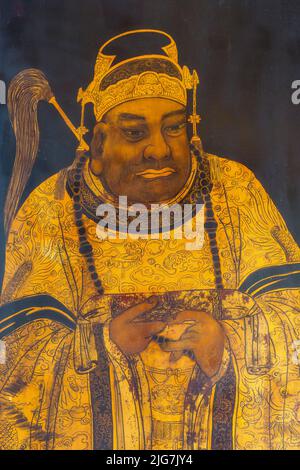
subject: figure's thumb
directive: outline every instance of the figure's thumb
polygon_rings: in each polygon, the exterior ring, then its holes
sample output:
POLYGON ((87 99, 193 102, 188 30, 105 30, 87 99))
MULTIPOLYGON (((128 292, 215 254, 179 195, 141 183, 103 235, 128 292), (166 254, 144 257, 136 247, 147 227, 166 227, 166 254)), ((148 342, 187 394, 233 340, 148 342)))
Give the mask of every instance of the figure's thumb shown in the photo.
MULTIPOLYGON (((166 324, 164 322, 160 321, 151 321, 153 322, 148 322, 147 332, 147 336, 151 336, 161 332, 165 328, 166 324)), ((147 323, 143 324, 146 325, 147 323)))
POLYGON ((132 321, 136 319, 142 314, 152 310, 157 304, 159 299, 155 296, 153 296, 143 302, 133 306, 126 310, 122 315, 122 319, 126 321, 132 321))

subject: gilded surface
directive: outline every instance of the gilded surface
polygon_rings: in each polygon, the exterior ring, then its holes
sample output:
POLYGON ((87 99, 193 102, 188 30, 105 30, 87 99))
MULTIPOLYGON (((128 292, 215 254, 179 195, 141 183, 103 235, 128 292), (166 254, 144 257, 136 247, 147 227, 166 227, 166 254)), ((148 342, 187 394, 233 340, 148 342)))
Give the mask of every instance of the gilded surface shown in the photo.
MULTIPOLYGON (((262 295, 255 302, 245 296, 242 309, 236 305, 241 293, 235 292, 240 281, 257 268, 285 263, 288 255, 299 260, 299 251, 275 207, 252 173, 242 165, 232 161, 209 156, 219 170, 221 177, 214 185, 212 201, 219 220, 218 239, 226 289, 234 291, 224 302, 226 317, 222 322, 226 331, 238 378, 238 392, 234 420, 234 449, 266 448, 299 448, 299 367, 291 362, 293 340, 299 337, 299 291, 293 289, 262 295), (256 334, 268 337, 266 346, 262 343, 258 358, 266 368, 256 372, 247 366, 250 360, 246 341, 252 341, 252 332, 248 325, 254 302, 257 306, 252 315, 261 323, 256 334), (274 235, 274 228, 281 233, 281 242, 274 235), (270 362, 264 365, 267 347, 270 362)), ((194 307, 208 297, 214 287, 211 256, 206 242, 200 251, 186 251, 183 240, 112 240, 101 242, 95 237, 95 223, 87 219, 89 241, 93 244, 98 271, 101 272, 106 294, 101 300, 95 296, 84 262, 78 253, 77 235, 74 228, 72 205, 69 195, 65 191, 63 199, 57 200, 53 196, 59 175, 54 175, 32 193, 20 211, 13 225, 7 246, 7 270, 4 285, 4 297, 18 298, 44 292, 57 298, 73 312, 90 316, 93 322, 105 324, 111 315, 110 302, 114 294, 184 291, 188 303, 194 307), (23 269, 21 280, 17 273, 21 265, 23 269)), ((3 448, 66 448, 79 449, 92 448, 91 407, 87 375, 78 375, 74 367, 74 335, 52 321, 36 321, 16 331, 7 339, 8 361, 1 369, 2 392, 1 396, 2 424, 1 444, 3 448)), ((145 384, 147 399, 152 405, 154 448, 181 448, 183 405, 186 387, 194 368, 193 360, 183 357, 170 368, 169 355, 152 343, 137 361, 145 384)), ((115 398, 115 407, 127 405, 126 416, 119 416, 116 431, 121 439, 119 426, 123 426, 123 441, 119 448, 140 448, 149 444, 141 441, 139 420, 150 427, 147 417, 136 412, 130 387, 123 377, 130 373, 120 354, 107 337, 107 347, 115 368, 113 374, 121 396, 115 398)), ((199 394, 197 405, 186 411, 186 427, 191 419, 202 438, 189 445, 193 448, 210 448, 209 404, 199 394)), ((212 302, 207 301, 207 309, 211 308, 212 302)))
MULTIPOLYGON (((158 59, 145 72, 145 57, 140 57, 138 66, 132 64, 136 57, 118 67, 113 64, 115 56, 108 56, 100 49, 91 86, 78 94, 83 106, 92 100, 98 122, 109 109, 109 120, 96 124, 90 158, 86 158, 80 174, 76 170, 76 163, 49 178, 31 193, 17 214, 10 229, 6 251, 6 268, 1 301, 0 333, 6 344, 7 355, 5 363, 0 365, 0 449, 93 449, 102 448, 125 449, 296 449, 300 447, 300 388, 299 365, 293 358, 295 341, 300 339, 300 283, 289 281, 299 277, 300 251, 275 206, 252 172, 240 163, 201 152, 203 169, 191 157, 185 125, 186 89, 193 89, 193 139, 200 150, 200 140, 197 136, 196 88, 199 81, 196 73, 191 74, 177 64, 177 48, 171 37, 163 33, 170 43, 162 48, 166 54, 162 65, 161 56, 149 55, 148 59, 158 59), (111 165, 133 159, 135 166, 141 150, 143 160, 175 159, 179 185, 172 193, 172 184, 156 184, 163 201, 195 202, 203 197, 206 205, 206 229, 202 248, 188 250, 185 238, 99 239, 96 233, 95 210, 99 201, 113 202, 118 194, 107 190, 99 177, 106 168, 98 154, 97 133, 101 127, 110 129, 105 146, 112 142, 112 150, 106 154, 107 160, 113 154, 111 165), (197 312, 209 322, 203 338, 217 350, 216 332, 221 330, 225 338, 217 371, 203 368, 196 354, 175 355, 154 339, 137 353, 127 354, 113 339, 111 324, 132 306, 154 295, 161 300, 161 310, 153 310, 151 320, 158 320, 163 313, 169 319, 189 311, 197 312), (127 140, 115 132, 114 116, 115 108, 127 104, 125 119, 136 119, 136 112, 142 112, 143 129, 127 130, 127 140), (73 191, 79 174, 82 218, 76 219, 76 203, 73 191), (165 107, 169 116, 180 115, 179 123, 164 125, 156 119, 160 112, 165 120, 165 107), (90 272, 98 274, 105 292, 95 288, 90 272), (84 253, 88 242, 92 248, 92 262, 84 253), (82 244, 77 233, 81 223, 85 227, 82 244), (188 169, 186 177, 180 177, 180 163, 188 169), (139 135, 149 122, 148 134, 139 135)), ((113 184, 123 184, 132 168, 120 179, 113 177, 120 168, 115 166, 110 176, 113 184)), ((84 134, 83 118, 76 136, 84 134)), ((149 187, 143 181, 139 197, 149 187)), ((129 192, 135 189, 129 182, 126 187, 129 192)))

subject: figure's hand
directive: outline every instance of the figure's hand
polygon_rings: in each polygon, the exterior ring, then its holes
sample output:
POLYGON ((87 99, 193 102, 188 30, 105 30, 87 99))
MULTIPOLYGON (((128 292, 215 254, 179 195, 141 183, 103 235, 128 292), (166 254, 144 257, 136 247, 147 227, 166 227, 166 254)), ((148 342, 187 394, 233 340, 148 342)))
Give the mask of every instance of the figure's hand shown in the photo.
POLYGON ((110 322, 110 338, 119 348, 124 354, 137 354, 146 349, 151 340, 151 336, 158 333, 164 329, 165 323, 161 321, 144 321, 137 319, 141 314, 148 312, 155 308, 158 302, 158 298, 152 297, 144 302, 131 307, 120 314, 110 322))
POLYGON ((193 320, 194 324, 187 328, 178 341, 168 340, 161 344, 161 348, 167 352, 172 352, 170 360, 175 361, 179 359, 186 350, 192 351, 198 364, 206 375, 211 377, 217 373, 220 367, 224 350, 225 334, 220 324, 210 315, 204 312, 196 311, 184 311, 179 313, 174 321, 169 324, 174 324, 182 321, 193 320))

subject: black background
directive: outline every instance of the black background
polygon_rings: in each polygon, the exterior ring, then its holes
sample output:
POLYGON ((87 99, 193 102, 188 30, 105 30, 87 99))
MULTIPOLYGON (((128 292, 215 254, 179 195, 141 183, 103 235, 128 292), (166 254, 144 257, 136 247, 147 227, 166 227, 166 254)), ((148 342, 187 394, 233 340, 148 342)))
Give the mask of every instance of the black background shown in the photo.
MULTIPOLYGON (((299 156, 300 107, 291 103, 291 83, 300 78, 300 0, 0 0, 0 78, 8 83, 13 76, 24 68, 37 67, 45 73, 58 101, 75 124, 79 123, 79 107, 76 100, 78 90, 81 86, 85 88, 92 79, 94 63, 100 45, 110 37, 130 29, 143 28, 155 28, 167 31, 174 37, 179 49, 179 63, 197 69, 200 79, 198 105, 202 120, 200 128, 205 150, 244 163, 253 170, 273 199, 286 220, 293 235, 300 241, 300 219, 297 214, 300 203, 300 192, 298 188, 299 156)), ((40 104, 39 117, 41 136, 38 158, 23 198, 44 179, 72 162, 76 145, 76 141, 54 109, 46 104, 40 104)), ((15 146, 13 133, 8 119, 6 106, 0 105, 0 206, 2 210, 14 158, 15 146)), ((4 245, 2 236, 2 260, 4 245)))

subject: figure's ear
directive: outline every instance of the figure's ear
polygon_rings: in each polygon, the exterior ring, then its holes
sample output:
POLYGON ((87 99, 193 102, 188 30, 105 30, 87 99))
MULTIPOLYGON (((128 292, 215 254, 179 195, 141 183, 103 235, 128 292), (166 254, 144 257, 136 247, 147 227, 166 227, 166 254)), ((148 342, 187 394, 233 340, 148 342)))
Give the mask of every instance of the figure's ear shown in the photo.
POLYGON ((103 166, 102 161, 103 147, 106 135, 107 128, 107 124, 104 122, 100 122, 94 127, 93 136, 91 143, 91 168, 94 174, 99 175, 101 174, 103 166))

